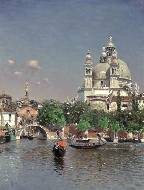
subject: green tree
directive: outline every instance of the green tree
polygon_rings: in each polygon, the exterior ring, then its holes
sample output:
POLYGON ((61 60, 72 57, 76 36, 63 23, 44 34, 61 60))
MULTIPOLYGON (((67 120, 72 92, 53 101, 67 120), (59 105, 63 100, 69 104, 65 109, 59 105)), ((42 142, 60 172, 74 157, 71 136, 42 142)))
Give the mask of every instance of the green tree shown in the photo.
POLYGON ((80 119, 80 121, 78 125, 77 126, 78 130, 83 132, 91 128, 91 126, 89 122, 83 119, 80 119))
POLYGON ((130 132, 134 133, 138 131, 140 129, 140 125, 139 124, 132 121, 131 120, 128 124, 127 130, 130 132))
POLYGON ((114 139, 119 136, 118 135, 117 133, 122 130, 122 127, 118 121, 114 120, 111 122, 111 129, 114 133, 114 137, 113 135, 114 139))
POLYGON ((98 112, 97 112, 94 110, 88 109, 90 110, 85 111, 80 117, 80 119, 83 119, 89 122, 92 128, 96 128, 98 126, 98 122, 99 116, 98 112))
POLYGON ((137 126, 137 131, 142 129, 144 126, 144 110, 140 110, 136 112, 134 111, 132 111, 130 116, 129 121, 130 125, 129 123, 129 129, 130 127, 131 122, 136 124, 137 126))
POLYGON ((67 123, 79 123, 82 113, 83 115, 86 111, 87 112, 91 109, 89 105, 85 102, 79 101, 77 101, 73 103, 64 103, 62 106, 63 110, 66 120, 67 123))
POLYGON ((62 105, 62 107, 64 114, 67 125, 68 124, 72 123, 71 115, 72 113, 72 109, 73 105, 72 104, 68 102, 64 102, 62 105))
POLYGON ((99 121, 99 126, 104 129, 107 129, 109 126, 109 121, 110 121, 108 117, 104 116, 105 117, 101 117, 99 121))
POLYGON ((119 122, 119 124, 125 128, 126 130, 128 123, 128 122, 131 116, 130 114, 132 114, 128 111, 130 110, 125 110, 123 111, 119 111, 121 112, 116 111, 113 115, 113 119, 119 122))
POLYGON ((123 125, 119 125, 121 124, 117 121, 113 121, 112 123, 111 121, 111 127, 112 131, 116 132, 121 131, 123 127, 121 126, 123 125))
POLYGON ((62 127, 65 125, 65 119, 63 111, 61 107, 61 104, 58 102, 54 100, 48 100, 44 102, 41 109, 39 110, 38 115, 38 121, 41 125, 49 128, 53 126, 61 128, 62 127))

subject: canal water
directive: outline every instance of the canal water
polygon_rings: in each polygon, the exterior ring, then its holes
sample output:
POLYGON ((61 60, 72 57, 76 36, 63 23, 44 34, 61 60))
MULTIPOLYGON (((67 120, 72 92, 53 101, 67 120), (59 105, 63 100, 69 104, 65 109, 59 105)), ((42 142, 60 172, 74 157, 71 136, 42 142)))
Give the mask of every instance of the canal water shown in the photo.
POLYGON ((144 190, 144 145, 140 144, 134 144, 126 148, 118 148, 114 146, 111 146, 95 150, 77 150, 69 146, 64 159, 58 159, 54 158, 52 151, 52 143, 45 141, 31 140, 33 141, 26 140, 22 140, 18 141, 0 145, 0 190, 144 190))

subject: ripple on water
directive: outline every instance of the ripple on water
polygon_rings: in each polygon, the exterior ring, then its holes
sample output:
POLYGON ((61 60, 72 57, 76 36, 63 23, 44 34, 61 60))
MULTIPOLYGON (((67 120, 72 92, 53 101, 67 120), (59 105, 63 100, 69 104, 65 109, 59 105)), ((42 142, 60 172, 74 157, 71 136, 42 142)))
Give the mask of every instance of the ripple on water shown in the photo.
POLYGON ((78 150, 68 147, 65 157, 62 159, 56 159, 52 152, 52 144, 50 144, 46 141, 39 141, 35 140, 31 141, 25 140, 24 141, 14 142, 2 145, 1 147, 3 150, 0 156, 0 169, 1 173, 0 178, 0 189, 15 190, 27 189, 28 190, 43 190, 48 188, 53 190, 57 188, 60 190, 63 189, 71 190, 72 189, 84 189, 110 190, 114 189, 119 190, 131 190, 129 189, 144 190, 144 179, 143 175, 144 171, 144 145, 134 147, 133 150, 116 149, 115 147, 110 149, 88 150, 78 150))

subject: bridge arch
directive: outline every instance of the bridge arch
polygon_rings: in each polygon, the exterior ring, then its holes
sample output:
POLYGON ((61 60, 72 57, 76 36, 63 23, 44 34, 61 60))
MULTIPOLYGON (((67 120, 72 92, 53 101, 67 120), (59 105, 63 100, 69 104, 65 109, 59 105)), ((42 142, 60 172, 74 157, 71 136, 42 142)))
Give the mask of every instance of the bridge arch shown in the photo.
POLYGON ((24 131, 24 133, 29 129, 36 129, 40 132, 41 136, 42 137, 43 137, 47 138, 48 134, 48 129, 47 129, 44 127, 40 125, 36 124, 29 124, 31 125, 27 125, 21 128, 20 127, 19 133, 16 134, 19 136, 21 136, 24 131))

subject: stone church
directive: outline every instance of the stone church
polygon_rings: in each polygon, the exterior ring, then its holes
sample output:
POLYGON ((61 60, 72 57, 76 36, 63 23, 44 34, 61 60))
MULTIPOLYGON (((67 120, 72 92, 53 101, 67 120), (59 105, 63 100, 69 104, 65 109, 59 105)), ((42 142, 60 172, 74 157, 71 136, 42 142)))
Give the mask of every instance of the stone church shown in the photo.
POLYGON ((129 105, 130 93, 131 95, 134 91, 137 95, 139 93, 139 89, 137 85, 132 79, 130 71, 128 67, 127 63, 120 59, 115 46, 112 40, 112 39, 111 35, 108 39, 106 46, 102 48, 102 50, 99 61, 98 63, 94 64, 93 61, 91 53, 88 51, 85 58, 84 67, 84 80, 82 85, 78 90, 78 99, 83 101, 87 101, 91 105, 93 109, 98 109, 106 111, 113 111, 117 109, 117 99, 118 93, 121 97, 122 102, 121 105, 121 109, 128 109, 129 105))

